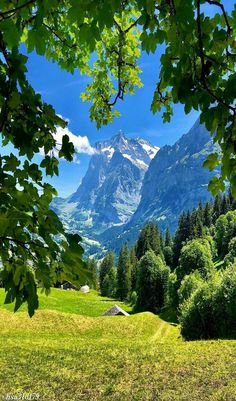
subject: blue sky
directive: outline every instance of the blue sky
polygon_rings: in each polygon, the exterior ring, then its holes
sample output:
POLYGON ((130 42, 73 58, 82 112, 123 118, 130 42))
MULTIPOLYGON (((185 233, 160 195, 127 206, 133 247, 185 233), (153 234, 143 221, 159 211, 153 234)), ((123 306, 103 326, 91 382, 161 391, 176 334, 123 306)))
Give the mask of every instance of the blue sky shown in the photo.
MULTIPOLYGON (((80 100, 80 94, 85 88, 87 82, 87 78, 80 75, 78 71, 72 75, 62 70, 56 65, 35 54, 30 54, 28 62, 28 76, 29 80, 35 89, 41 93, 43 99, 47 102, 52 104, 57 112, 69 120, 68 128, 74 135, 87 136, 92 146, 97 141, 109 138, 122 129, 127 136, 132 137, 139 136, 149 140, 153 144, 160 146, 167 144, 172 144, 183 134, 191 128, 198 116, 197 111, 185 116, 182 105, 178 105, 174 107, 174 115, 170 123, 162 123, 161 113, 153 115, 150 109, 151 102, 153 94, 158 77, 160 65, 159 61, 161 50, 151 55, 142 54, 140 62, 140 66, 143 71, 141 76, 144 86, 136 91, 136 94, 132 96, 126 96, 124 100, 119 102, 118 108, 121 112, 121 117, 115 119, 113 123, 98 130, 95 123, 91 122, 89 116, 89 104, 80 100)), ((60 161, 60 172, 59 177, 54 177, 48 180, 56 187, 60 196, 67 196, 76 190, 81 180, 85 173, 91 156, 83 154, 78 156, 80 163, 69 163, 65 161, 60 161)))
MULTIPOLYGON (((95 124, 90 121, 89 116, 89 104, 83 103, 80 98, 80 94, 85 88, 87 82, 87 78, 80 75, 78 71, 73 75, 61 70, 58 66, 39 56, 34 53, 29 54, 28 67, 28 76, 29 80, 35 89, 40 92, 44 100, 53 105, 57 113, 70 120, 68 127, 73 134, 83 136, 87 136, 91 145, 97 141, 109 138, 122 129, 127 136, 132 137, 139 136, 149 140, 153 144, 160 146, 167 144, 173 144, 176 140, 190 129, 198 117, 198 113, 195 112, 185 115, 182 105, 178 105, 174 106, 174 115, 170 123, 162 123, 161 113, 153 115, 150 110, 150 106, 153 94, 158 77, 160 65, 159 59, 162 52, 162 47, 160 46, 154 55, 141 54, 140 66, 143 71, 141 76, 144 86, 136 91, 135 96, 126 96, 123 102, 119 101, 118 108, 121 112, 121 117, 115 119, 113 123, 98 130, 95 124)), ((69 163, 65 161, 60 161, 59 177, 48 179, 56 188, 60 196, 65 197, 69 195, 76 190, 82 179, 85 173, 91 156, 82 154, 78 156, 79 163, 69 163)), ((232 9, 234 1, 230 0, 223 1, 227 9, 232 9)), ((211 6, 207 6, 207 9, 212 10, 211 6)))

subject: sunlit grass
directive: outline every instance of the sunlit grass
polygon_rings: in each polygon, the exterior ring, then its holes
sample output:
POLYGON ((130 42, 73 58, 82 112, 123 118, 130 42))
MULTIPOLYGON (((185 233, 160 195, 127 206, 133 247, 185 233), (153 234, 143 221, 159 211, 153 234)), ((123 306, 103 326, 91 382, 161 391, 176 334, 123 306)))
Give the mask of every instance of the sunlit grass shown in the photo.
POLYGON ((118 401, 151 401, 168 400, 172 401, 227 400, 236 400, 236 341, 212 341, 184 342, 180 337, 179 328, 148 312, 125 317, 104 317, 98 316, 110 305, 115 303, 111 300, 104 301, 94 291, 90 294, 80 294, 76 292, 53 290, 49 298, 41 297, 41 308, 31 320, 24 311, 14 314, 9 310, 0 308, 0 399, 7 394, 15 395, 37 393, 43 401, 101 401, 105 400, 118 401), (75 313, 71 313, 76 306, 75 313))
MULTIPOLYGON (((54 310, 67 313, 73 313, 88 316, 98 316, 105 312, 109 308, 115 303, 120 306, 128 312, 132 309, 129 305, 103 297, 99 296, 96 291, 92 290, 86 294, 81 293, 77 291, 69 290, 52 289, 48 296, 43 293, 43 295, 39 289, 39 298, 40 310, 54 310)), ((0 307, 4 307, 2 308, 13 311, 14 308, 12 304, 8 305, 4 305, 5 294, 3 289, 0 289, 0 307)), ((25 305, 20 308, 21 311, 27 310, 27 306, 25 305)))

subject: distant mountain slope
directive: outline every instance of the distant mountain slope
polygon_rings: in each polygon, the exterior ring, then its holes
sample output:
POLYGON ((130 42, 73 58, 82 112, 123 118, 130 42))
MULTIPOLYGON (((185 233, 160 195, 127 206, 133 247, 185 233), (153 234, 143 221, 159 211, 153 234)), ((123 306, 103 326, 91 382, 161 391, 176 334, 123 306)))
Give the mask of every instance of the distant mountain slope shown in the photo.
POLYGON ((137 208, 140 200, 142 183, 145 174, 151 161, 159 150, 159 148, 140 138, 134 139, 130 139, 120 132, 108 141, 103 141, 95 143, 95 153, 92 157, 87 171, 78 190, 67 199, 55 198, 51 206, 61 217, 68 230, 80 232, 84 236, 89 239, 89 243, 95 246, 98 244, 94 241, 107 229, 115 226, 124 225, 131 217, 137 208))
POLYGON ((117 252, 124 241, 131 243, 135 241, 143 224, 148 221, 156 221, 163 231, 169 224, 173 232, 176 228, 179 215, 183 210, 191 209, 198 205, 200 200, 204 202, 210 199, 211 195, 207 189, 208 183, 213 173, 202 167, 203 162, 209 153, 220 150, 213 143, 208 131, 197 121, 189 132, 181 137, 173 146, 165 146, 160 149, 151 145, 142 139, 129 139, 121 132, 110 140, 96 143, 95 148, 95 153, 91 158, 88 170, 77 191, 67 199, 56 198, 52 206, 61 217, 68 230, 81 233, 89 249, 89 253, 99 253, 106 249, 113 249, 117 252))
POLYGON ((108 242, 108 246, 114 249, 118 249, 121 243, 127 240, 132 243, 137 237, 139 231, 143 224, 148 221, 156 221, 163 230, 169 225, 174 232, 180 213, 184 210, 191 209, 197 206, 200 200, 204 202, 210 199, 211 195, 207 189, 208 183, 213 173, 201 167, 207 155, 213 151, 217 151, 218 147, 214 145, 208 131, 197 121, 189 132, 181 137, 173 146, 164 146, 156 155, 150 164, 149 168, 145 175, 141 192, 141 199, 137 209, 129 221, 119 232, 115 241, 108 239, 114 237, 114 233, 108 231, 103 234, 103 242, 108 242))

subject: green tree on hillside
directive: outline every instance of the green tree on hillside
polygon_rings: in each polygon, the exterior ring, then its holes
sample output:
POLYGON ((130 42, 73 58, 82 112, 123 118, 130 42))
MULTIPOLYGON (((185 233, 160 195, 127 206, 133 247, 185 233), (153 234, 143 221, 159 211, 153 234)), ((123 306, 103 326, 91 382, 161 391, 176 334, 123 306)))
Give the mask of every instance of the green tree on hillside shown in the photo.
POLYGON ((174 255, 173 250, 173 243, 169 226, 168 226, 166 230, 164 243, 163 252, 164 257, 166 264, 170 267, 174 266, 173 265, 173 259, 174 255))
POLYGON ((236 237, 235 237, 233 238, 232 238, 229 244, 228 248, 228 252, 225 257, 224 260, 226 266, 228 266, 232 264, 235 264, 236 258, 236 237))
POLYGON ((116 280, 117 272, 115 266, 112 266, 108 273, 105 275, 102 286, 102 291, 103 291, 102 295, 104 296, 113 297, 113 299, 116 295, 116 280))
POLYGON ((211 226, 212 222, 212 206, 208 201, 205 205, 203 213, 203 222, 204 226, 209 227, 211 226))
POLYGON ((189 275, 192 271, 198 270, 202 277, 205 278, 209 275, 207 274, 212 271, 213 267, 212 255, 210 246, 209 242, 205 239, 193 239, 183 246, 180 257, 179 261, 179 265, 176 271, 179 282, 182 280, 185 275, 189 275))
POLYGON ((175 233, 173 244, 173 260, 175 268, 177 266, 181 250, 182 247, 184 242, 188 239, 190 234, 189 230, 190 224, 190 216, 188 217, 185 212, 184 212, 180 215, 177 229, 175 233))
POLYGON ((165 239, 164 244, 165 248, 167 246, 171 247, 173 245, 172 238, 169 226, 168 226, 165 233, 165 239))
POLYGON ((87 263, 87 268, 90 273, 91 271, 91 287, 95 289, 96 291, 98 288, 98 284, 99 286, 98 279, 98 266, 97 261, 93 258, 88 258, 87 263))
POLYGON ((229 211, 231 210, 231 206, 229 201, 229 197, 224 194, 222 201, 221 208, 221 214, 225 214, 229 211))
POLYGON ((161 252, 161 246, 160 235, 157 227, 156 224, 152 223, 146 223, 140 233, 136 246, 136 253, 138 260, 143 256, 144 256, 147 251, 152 250, 153 250, 156 255, 160 254, 161 252))
POLYGON ((229 246, 230 240, 236 236, 236 211, 231 211, 224 215, 221 215, 217 220, 215 226, 215 239, 219 255, 223 257, 228 253, 229 246))
POLYGON ((108 275, 108 278, 111 270, 115 265, 115 256, 113 252, 110 252, 106 254, 101 263, 99 273, 99 277, 100 291, 102 296, 107 296, 106 290, 107 288, 107 280, 109 279, 106 279, 106 284, 104 288, 104 281, 106 276, 108 275))
POLYGON ((132 247, 130 251, 130 255, 131 273, 131 290, 134 291, 136 290, 136 283, 137 275, 138 259, 137 259, 135 247, 132 247))
POLYGON ((137 282, 137 309, 146 310, 151 311, 156 313, 160 308, 164 306, 167 294, 169 272, 169 268, 165 265, 162 258, 158 254, 158 256, 152 251, 147 251, 145 255, 141 258, 139 262, 137 282))
POLYGON ((117 297, 122 301, 128 299, 129 294, 131 289, 131 265, 128 244, 126 243, 121 249, 119 256, 117 272, 117 297))
POLYGON ((228 268, 220 275, 216 273, 207 281, 200 284, 198 289, 193 292, 189 299, 180 306, 180 314, 181 332, 184 337, 189 340, 216 338, 220 338, 235 337, 236 333, 236 323, 235 319, 236 311, 236 268, 234 264, 228 268))
POLYGON ((221 214, 221 211, 222 199, 220 195, 217 195, 214 200, 212 216, 213 222, 214 224, 218 218, 221 214))

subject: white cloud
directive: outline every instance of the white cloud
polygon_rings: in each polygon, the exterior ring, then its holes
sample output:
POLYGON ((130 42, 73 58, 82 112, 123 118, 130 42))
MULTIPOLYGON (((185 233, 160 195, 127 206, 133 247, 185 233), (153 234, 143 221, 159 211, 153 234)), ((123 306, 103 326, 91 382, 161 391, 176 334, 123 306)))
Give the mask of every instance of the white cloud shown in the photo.
POLYGON ((69 124, 70 123, 70 119, 65 117, 60 114, 58 114, 56 115, 65 121, 69 124))
MULTIPOLYGON (((67 127, 65 128, 57 127, 56 134, 55 132, 54 137, 56 141, 59 146, 62 144, 62 138, 64 135, 68 135, 69 139, 73 144, 75 149, 75 153, 79 154, 81 153, 85 154, 92 155, 95 153, 95 149, 91 146, 89 140, 87 136, 82 136, 73 134, 67 127)), ((74 162, 79 163, 79 161, 76 155, 75 154, 74 161, 74 162)))
MULTIPOLYGON (((62 143, 62 138, 64 135, 68 135, 69 139, 73 144, 75 149, 75 153, 73 158, 73 162, 80 165, 80 161, 78 157, 79 154, 83 154, 92 155, 96 153, 95 149, 91 146, 89 140, 87 136, 82 136, 73 134, 67 127, 63 128, 61 127, 57 127, 56 131, 53 135, 53 136, 56 141, 56 147, 53 151, 53 155, 58 158, 59 151, 61 147, 62 143)), ((40 149, 40 154, 44 156, 45 155, 43 149, 40 149)))

